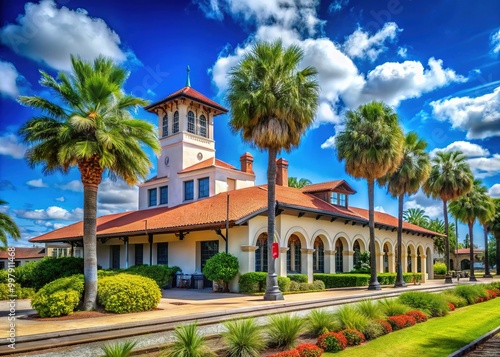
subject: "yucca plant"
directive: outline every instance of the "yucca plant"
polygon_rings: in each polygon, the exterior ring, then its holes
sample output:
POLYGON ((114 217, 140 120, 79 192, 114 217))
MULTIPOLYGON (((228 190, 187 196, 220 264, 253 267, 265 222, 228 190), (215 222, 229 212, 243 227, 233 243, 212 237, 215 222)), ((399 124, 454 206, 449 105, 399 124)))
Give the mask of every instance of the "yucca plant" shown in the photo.
POLYGON ((354 329, 362 331, 365 326, 369 320, 366 316, 364 316, 354 305, 346 304, 348 305, 343 305, 338 308, 334 315, 336 320, 340 323, 342 329, 354 329))
POLYGON ((299 336, 304 329, 304 319, 295 315, 289 314, 283 314, 281 315, 275 315, 270 317, 269 320, 268 330, 269 342, 279 348, 284 350, 294 348, 299 336))
POLYGON ((356 304, 355 306, 360 313, 369 319, 375 320, 380 319, 384 317, 384 313, 376 302, 372 300, 365 299, 356 304))
POLYGON ((379 301, 380 306, 385 315, 389 317, 392 316, 402 315, 409 311, 411 309, 409 306, 405 305, 396 299, 384 299, 379 301))
POLYGON ((336 331, 340 330, 340 324, 335 318, 334 314, 324 309, 316 309, 311 311, 307 317, 306 322, 306 328, 309 334, 315 337, 317 337, 325 332, 336 331))
POLYGON ((458 285, 454 290, 455 294, 462 297, 467 300, 468 304, 472 304, 476 303, 479 298, 488 296, 487 295, 487 293, 485 289, 482 285, 458 285))
POLYGON ((267 344, 264 336, 262 327, 256 324, 254 318, 247 318, 249 319, 233 320, 225 322, 224 325, 227 330, 228 331, 222 332, 222 336, 227 349, 228 356, 233 357, 252 357, 259 356, 261 351, 263 351, 267 344))
POLYGON ((126 357, 130 356, 132 349, 136 346, 137 342, 135 341, 126 341, 122 342, 119 342, 102 346, 101 348, 104 353, 104 357, 126 357))
POLYGON ((175 340, 162 354, 163 357, 200 357, 213 356, 214 354, 210 351, 206 345, 206 342, 204 338, 199 332, 197 328, 197 323, 185 325, 180 325, 176 327, 174 332, 175 340))

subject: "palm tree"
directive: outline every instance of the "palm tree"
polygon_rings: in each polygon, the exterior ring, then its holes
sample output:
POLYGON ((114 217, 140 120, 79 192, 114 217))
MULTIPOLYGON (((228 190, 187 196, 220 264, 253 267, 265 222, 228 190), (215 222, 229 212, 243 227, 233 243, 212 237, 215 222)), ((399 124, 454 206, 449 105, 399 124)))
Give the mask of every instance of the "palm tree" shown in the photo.
POLYGON ((487 190, 480 180, 475 179, 473 182, 473 187, 467 194, 457 199, 450 202, 450 212, 460 221, 467 224, 469 229, 470 247, 470 281, 477 281, 474 274, 474 251, 473 226, 477 218, 480 217, 485 221, 489 220, 493 213, 493 205, 487 193, 487 190))
MULTIPOLYGON (((8 214, 0 212, 0 242, 2 245, 0 248, 0 250, 5 250, 8 245, 8 236, 12 237, 15 240, 19 239, 21 236, 20 230, 16 224, 8 214)), ((0 199, 0 206, 6 205, 8 202, 0 199)))
POLYGON ((98 57, 92 64, 72 56, 72 72, 69 75, 61 71, 56 79, 42 71, 41 85, 50 89, 56 96, 54 102, 38 96, 20 97, 20 103, 43 112, 42 116, 34 117, 20 128, 20 134, 30 147, 26 154, 27 163, 32 167, 40 164, 44 173, 62 172, 67 173, 71 167, 77 166, 80 172, 84 190, 83 234, 85 290, 83 310, 95 309, 97 288, 96 225, 98 187, 102 179, 103 172, 107 171, 112 179, 121 178, 130 185, 147 176, 152 165, 142 147, 143 145, 159 152, 159 142, 153 126, 145 121, 134 119, 129 110, 147 104, 145 100, 123 93, 122 87, 128 75, 125 70, 117 66, 109 59, 98 57))
POLYGON ((493 202, 495 206, 495 213, 489 223, 489 229, 495 238, 496 242, 496 274, 500 276, 500 198, 493 198, 493 202))
POLYGON ((403 277, 402 268, 402 256, 401 258, 402 246, 403 212, 404 198, 405 194, 414 194, 419 190, 421 185, 427 178, 430 172, 430 159, 428 153, 424 152, 427 146, 427 141, 418 138, 418 134, 414 132, 410 132, 405 136, 403 152, 403 156, 397 170, 392 173, 389 173, 378 179, 378 183, 383 186, 387 185, 388 192, 394 197, 398 197, 398 219, 397 242, 397 275, 395 283, 395 287, 406 287, 403 277))
POLYGON ((303 178, 298 179, 297 177, 289 177, 288 180, 288 186, 291 187, 298 188, 302 188, 308 185, 312 184, 312 183, 309 179, 303 178))
POLYGON ((429 222, 429 216, 426 215, 424 210, 419 208, 408 208, 410 209, 404 211, 403 214, 403 218, 406 222, 414 224, 424 228, 426 228, 429 222))
MULTIPOLYGON (((478 219, 480 223, 483 226, 484 234, 485 253, 484 257, 485 265, 485 269, 484 278, 492 278, 492 275, 490 273, 489 262, 488 239, 489 226, 491 221, 495 214, 496 208, 493 199, 484 192, 484 204, 486 209, 479 214, 478 219)), ((486 188, 483 189, 486 191, 486 188)))
POLYGON ((450 253, 449 230, 447 206, 448 201, 457 199, 470 191, 473 184, 473 177, 465 155, 459 151, 449 151, 447 152, 438 152, 432 160, 432 168, 428 180, 423 184, 423 189, 427 196, 432 196, 434 199, 439 198, 443 201, 443 213, 445 225, 445 260, 447 271, 445 279, 445 283, 453 283, 449 274, 450 268, 450 253))
POLYGON ((275 213, 276 159, 278 152, 284 149, 288 152, 299 145, 302 135, 313 122, 317 107, 319 87, 315 76, 317 72, 314 67, 307 67, 299 71, 297 68, 303 57, 303 52, 298 46, 283 47, 281 41, 257 43, 230 72, 229 87, 227 94, 227 98, 231 111, 230 124, 234 132, 240 132, 243 140, 250 143, 260 149, 268 151, 268 167, 267 171, 268 187, 268 274, 266 291, 264 296, 265 300, 284 299, 278 287, 274 261, 271 252, 275 229, 275 213))
POLYGON ((374 182, 385 175, 396 171, 403 155, 404 136, 398 121, 398 116, 390 107, 381 102, 373 102, 360 106, 354 111, 348 111, 346 115, 345 129, 337 135, 336 144, 338 160, 344 160, 347 173, 356 178, 367 178, 368 187, 369 209, 370 254, 371 276, 368 290, 380 290, 380 285, 377 279, 374 224, 374 182))

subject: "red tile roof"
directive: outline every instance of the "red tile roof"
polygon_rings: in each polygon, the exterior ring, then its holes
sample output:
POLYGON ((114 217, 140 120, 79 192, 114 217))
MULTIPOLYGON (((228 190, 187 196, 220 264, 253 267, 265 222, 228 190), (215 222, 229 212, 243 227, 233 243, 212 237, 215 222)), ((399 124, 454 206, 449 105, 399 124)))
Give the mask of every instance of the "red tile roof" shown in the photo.
MULTIPOLYGON (((45 255, 45 248, 31 248, 15 247, 15 259, 36 259, 43 258, 45 255)), ((6 259, 10 257, 9 252, 7 251, 0 251, 0 259, 6 259)))
MULTIPOLYGON (((231 226, 243 224, 254 216, 265 213, 267 209, 267 185, 239 189, 223 193, 198 201, 170 208, 161 207, 152 209, 134 211, 101 217, 97 218, 97 237, 124 236, 160 232, 177 232, 181 230, 198 230, 221 227, 226 223, 226 196, 229 195, 230 205, 229 221, 231 226)), ((351 220, 366 224, 368 215, 366 210, 355 208, 345 208, 336 206, 322 200, 311 194, 307 194, 295 188, 276 186, 276 197, 279 209, 299 211, 351 220)), ((83 226, 81 222, 56 230, 30 240, 36 242, 60 241, 64 238, 77 239, 81 237, 83 226)), ((377 223, 397 227, 397 218, 377 212, 375 216, 377 223)), ((416 226, 405 223, 405 229, 426 234, 436 235, 435 233, 416 226)))
POLYGON ((338 188, 343 188, 346 192, 351 193, 357 193, 345 180, 336 180, 328 182, 321 183, 308 185, 302 188, 302 192, 308 193, 312 193, 328 191, 334 191, 340 189, 338 188))
POLYGON ((203 169, 211 167, 216 167, 230 169, 234 170, 238 170, 237 168, 216 158, 210 158, 208 159, 191 166, 184 169, 177 173, 181 174, 194 171, 203 169))
POLYGON ((208 98, 191 87, 187 86, 171 94, 165 98, 156 102, 145 107, 145 109, 151 112, 153 108, 165 102, 168 102, 175 99, 185 97, 202 103, 224 113, 228 112, 228 109, 220 105, 214 101, 208 98))
MULTIPOLYGON (((470 248, 461 248, 457 250, 450 252, 454 255, 456 251, 459 254, 470 254, 470 248)), ((474 248, 473 253, 475 254, 479 253, 483 253, 485 251, 482 249, 474 248)))

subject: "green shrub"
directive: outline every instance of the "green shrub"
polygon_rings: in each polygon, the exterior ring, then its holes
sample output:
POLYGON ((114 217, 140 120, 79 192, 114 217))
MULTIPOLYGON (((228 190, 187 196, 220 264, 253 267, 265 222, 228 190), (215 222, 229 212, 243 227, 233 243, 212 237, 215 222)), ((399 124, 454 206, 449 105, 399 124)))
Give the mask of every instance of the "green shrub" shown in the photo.
POLYGON ((476 303, 479 298, 485 297, 489 296, 488 295, 483 285, 459 285, 453 290, 456 295, 463 297, 466 300, 468 304, 472 304, 476 303))
POLYGON ((7 283, 8 283, 8 270, 4 269, 0 269, 0 284, 7 283))
POLYGON ((379 300, 379 303, 383 313, 387 316, 392 316, 403 315, 410 310, 410 307, 400 302, 400 300, 396 299, 382 299, 384 300, 379 300))
POLYGON ((292 281, 290 282, 289 291, 300 291, 301 285, 301 284, 295 281, 292 281))
POLYGON ((468 304, 467 300, 463 297, 456 294, 452 291, 450 290, 446 290, 440 294, 446 302, 451 303, 457 308, 463 307, 468 305, 468 304))
POLYGON ((25 287, 21 288, 21 299, 31 299, 35 294, 35 290, 32 288, 23 288, 25 287))
POLYGON ((447 268, 445 263, 441 262, 436 262, 433 266, 434 273, 437 274, 441 275, 446 274, 446 272, 447 268))
POLYGON ((306 283, 308 282, 308 278, 306 274, 288 274, 287 276, 289 277, 291 281, 294 281, 300 283, 306 283))
POLYGON ((361 332, 363 332, 364 335, 367 340, 372 340, 385 334, 383 328, 379 322, 373 320, 369 320, 361 332))
POLYGON ((291 284, 290 278, 286 277, 279 276, 277 277, 278 283, 278 285, 281 292, 285 292, 289 291, 290 287, 290 282, 291 284))
POLYGON ((365 341, 365 337, 362 332, 359 331, 355 329, 345 329, 341 331, 340 331, 346 338, 348 346, 354 346, 359 345, 365 341))
POLYGON ((442 295, 438 294, 433 294, 426 292, 405 292, 398 297, 398 300, 402 303, 414 309, 422 310, 427 316, 434 317, 442 316, 446 315, 448 311, 448 306, 442 295))
POLYGON ((174 331, 174 342, 160 355, 166 357, 205 357, 214 355, 209 349, 203 336, 199 332, 197 328, 197 323, 192 323, 194 324, 182 325, 177 326, 174 331))
POLYGON ((305 324, 307 332, 312 336, 317 337, 322 334, 326 332, 334 331, 335 332, 340 330, 340 324, 335 318, 334 314, 324 309, 315 309, 310 312, 305 320, 305 324))
POLYGON ((318 273, 313 275, 314 280, 320 280, 324 282, 326 288, 354 287, 355 286, 368 286, 369 282, 370 276, 366 274, 328 274, 318 273))
POLYGON ((30 277, 26 277, 27 280, 32 281, 33 286, 26 286, 34 288, 37 291, 47 284, 55 280, 63 277, 67 277, 78 274, 83 274, 83 258, 69 257, 53 258, 55 257, 45 257, 32 269, 30 277))
POLYGON ((204 276, 208 279, 216 282, 220 285, 224 285, 224 290, 227 291, 228 289, 228 283, 238 274, 239 268, 239 264, 238 259, 234 256, 225 252, 221 252, 216 254, 207 260, 202 272, 204 276))
POLYGON ((295 346, 298 338, 305 326, 304 320, 298 316, 290 314, 282 314, 280 315, 274 315, 269 318, 269 324, 267 328, 267 334, 268 334, 270 343, 279 348, 286 349, 290 349, 295 346))
POLYGON ((31 261, 33 262, 28 262, 20 266, 15 269, 16 281, 19 284, 24 287, 28 287, 32 288, 36 285, 36 281, 35 270, 39 269, 41 261, 31 261))
POLYGON ((378 280, 380 284, 381 285, 394 285, 396 280, 396 274, 394 273, 380 273, 378 274, 377 275, 378 280))
POLYGON ((256 293, 265 291, 266 284, 267 272, 251 272, 247 273, 241 275, 239 279, 240 292, 245 293, 256 293))
POLYGON ((130 356, 132 349, 136 346, 137 342, 135 341, 124 341, 124 342, 112 344, 105 345, 101 348, 104 353, 104 357, 126 357, 130 356))
POLYGON ((327 332, 319 337, 316 344, 326 352, 338 352, 345 349, 347 346, 347 340, 343 334, 339 332, 327 332))
POLYGON ((339 323, 342 329, 351 329, 362 330, 367 323, 369 319, 367 317, 360 313, 358 309, 352 305, 348 304, 346 305, 339 306, 337 310, 334 314, 335 318, 339 323))
POLYGON ((262 327, 255 322, 254 318, 249 318, 247 319, 233 320, 225 322, 224 325, 227 331, 221 333, 226 346, 228 357, 253 357, 260 356, 260 354, 265 348, 267 344, 262 327))
POLYGON ((73 312, 76 308, 81 300, 84 289, 84 280, 83 275, 79 274, 70 277, 60 278, 47 284, 36 293, 32 299, 31 304, 41 317, 53 317, 67 315, 73 312))
POLYGON ((122 273, 115 276, 109 276, 98 280, 98 302, 103 305, 105 310, 117 313, 121 313, 147 311, 156 307, 160 301, 161 297, 161 292, 154 280, 146 277, 122 273))
POLYGON ((380 319, 384 317, 384 314, 380 307, 378 303, 372 300, 365 299, 355 304, 355 306, 360 313, 369 319, 376 320, 376 319, 380 319))
POLYGON ((314 290, 324 290, 326 289, 325 284, 323 281, 319 280, 314 280, 313 282, 314 290))
MULTIPOLYGON (((124 271, 125 272, 136 275, 139 275, 153 279, 161 289, 168 285, 169 282, 173 280, 177 272, 181 271, 180 267, 175 266, 169 267, 165 265, 151 265, 153 266, 145 265, 136 265, 129 268, 124 271)), ((114 275, 111 272, 110 275, 114 275)))
POLYGON ((0 300, 7 300, 15 298, 20 299, 24 298, 23 295, 23 291, 21 285, 16 283, 14 285, 13 290, 11 293, 8 283, 0 283, 0 300))

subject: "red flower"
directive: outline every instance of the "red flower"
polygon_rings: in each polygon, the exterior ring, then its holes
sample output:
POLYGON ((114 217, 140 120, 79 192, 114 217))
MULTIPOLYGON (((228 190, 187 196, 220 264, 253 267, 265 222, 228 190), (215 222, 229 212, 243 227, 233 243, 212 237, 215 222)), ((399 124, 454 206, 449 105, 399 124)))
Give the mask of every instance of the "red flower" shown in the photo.
POLYGON ((450 312, 451 311, 454 311, 455 309, 455 307, 453 303, 449 302, 447 303, 449 307, 450 312))
POLYGON ((340 331, 346 338, 348 346, 352 346, 359 345, 365 341, 365 337, 362 332, 359 331, 354 329, 347 329, 340 331))
POLYGON ((275 354, 268 356, 271 357, 300 357, 299 352, 295 349, 293 350, 285 351, 275 354))
POLYGON ((299 353, 300 357, 318 357, 322 355, 323 353, 323 349, 313 344, 307 343, 306 343, 299 345, 296 349, 299 353))
POLYGON ((416 319, 412 316, 402 315, 399 315, 395 316, 391 316, 386 320, 390 323, 393 330, 397 330, 412 326, 416 324, 416 319))
POLYGON ((416 322, 419 323, 427 321, 427 317, 426 314, 421 311, 417 310, 411 310, 406 313, 407 316, 413 316, 411 317, 415 318, 416 322))
POLYGON ((377 323, 379 323, 383 329, 385 334, 391 333, 393 330, 391 324, 385 320, 377 320, 377 323))
POLYGON ((328 332, 318 337, 317 344, 322 349, 327 352, 337 352, 345 349, 347 345, 347 340, 342 333, 328 332))

